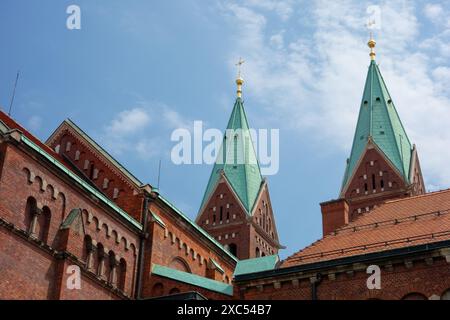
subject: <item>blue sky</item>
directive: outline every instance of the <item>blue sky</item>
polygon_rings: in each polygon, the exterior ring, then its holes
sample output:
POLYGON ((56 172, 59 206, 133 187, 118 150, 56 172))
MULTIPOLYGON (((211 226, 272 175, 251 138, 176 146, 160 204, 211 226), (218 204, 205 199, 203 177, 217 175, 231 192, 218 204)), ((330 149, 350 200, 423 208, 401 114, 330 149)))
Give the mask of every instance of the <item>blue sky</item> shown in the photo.
POLYGON ((380 18, 374 31, 377 42, 377 60, 410 138, 417 145, 427 186, 433 190, 450 186, 450 128, 450 99, 448 85, 450 78, 450 8, 447 2, 403 1, 282 1, 266 0, 218 1, 195 0, 175 1, 113 1, 49 1, 1 0, 0 5, 0 106, 8 106, 16 72, 20 68, 21 74, 12 116, 44 141, 63 119, 70 118, 102 145, 144 182, 156 184, 158 161, 162 159, 161 191, 192 218, 196 216, 211 169, 205 165, 172 165, 170 133, 180 127, 192 128, 194 119, 204 121, 207 127, 224 129, 234 103, 236 70, 234 63, 242 56, 246 61, 243 68, 245 106, 252 128, 280 128, 280 169, 277 175, 267 177, 281 242, 289 247, 280 254, 283 258, 321 237, 321 216, 319 203, 337 197, 352 140, 369 59, 368 52, 367 8, 372 5, 379 6, 380 18), (71 3, 81 7, 81 30, 68 30, 66 9, 71 3))

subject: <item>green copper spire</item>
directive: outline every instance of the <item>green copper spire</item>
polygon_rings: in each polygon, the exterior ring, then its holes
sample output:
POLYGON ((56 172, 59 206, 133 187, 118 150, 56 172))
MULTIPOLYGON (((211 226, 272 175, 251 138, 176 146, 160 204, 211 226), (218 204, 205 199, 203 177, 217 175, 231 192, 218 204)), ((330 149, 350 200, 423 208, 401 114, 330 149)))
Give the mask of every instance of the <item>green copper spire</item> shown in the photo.
MULTIPOLYGON (((221 147, 210 177, 201 205, 200 210, 205 205, 220 179, 223 174, 245 208, 248 214, 251 214, 252 209, 257 197, 263 180, 250 133, 242 99, 238 89, 238 95, 230 118, 227 127, 221 147)), ((242 85, 243 81, 239 78, 238 88, 242 85)))
POLYGON ((409 182, 409 175, 412 147, 392 100, 378 66, 375 61, 375 54, 374 50, 375 42, 372 38, 368 45, 371 49, 371 62, 369 68, 357 125, 350 156, 348 160, 341 192, 344 190, 366 148, 369 140, 379 148, 404 179, 409 182))

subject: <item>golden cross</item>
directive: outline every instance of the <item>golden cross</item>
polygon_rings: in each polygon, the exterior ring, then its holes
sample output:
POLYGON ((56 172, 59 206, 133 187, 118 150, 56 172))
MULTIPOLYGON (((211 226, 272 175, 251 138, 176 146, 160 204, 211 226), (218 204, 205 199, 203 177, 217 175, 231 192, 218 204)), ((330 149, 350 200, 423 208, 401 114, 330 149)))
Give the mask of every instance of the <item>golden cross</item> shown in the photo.
POLYGON ((242 65, 245 61, 240 57, 238 62, 235 64, 238 68, 238 77, 242 76, 241 75, 241 67, 242 65))

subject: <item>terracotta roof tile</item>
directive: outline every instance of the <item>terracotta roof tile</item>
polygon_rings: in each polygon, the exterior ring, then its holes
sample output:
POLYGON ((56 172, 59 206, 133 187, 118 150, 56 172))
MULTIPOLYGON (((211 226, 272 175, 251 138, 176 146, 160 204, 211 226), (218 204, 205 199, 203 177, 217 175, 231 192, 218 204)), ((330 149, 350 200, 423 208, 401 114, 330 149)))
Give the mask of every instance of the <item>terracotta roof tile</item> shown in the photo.
POLYGON ((429 243, 450 239, 450 189, 419 196, 390 201, 365 214, 355 221, 344 226, 284 260, 281 267, 304 264, 321 261, 332 260, 345 257, 429 243))

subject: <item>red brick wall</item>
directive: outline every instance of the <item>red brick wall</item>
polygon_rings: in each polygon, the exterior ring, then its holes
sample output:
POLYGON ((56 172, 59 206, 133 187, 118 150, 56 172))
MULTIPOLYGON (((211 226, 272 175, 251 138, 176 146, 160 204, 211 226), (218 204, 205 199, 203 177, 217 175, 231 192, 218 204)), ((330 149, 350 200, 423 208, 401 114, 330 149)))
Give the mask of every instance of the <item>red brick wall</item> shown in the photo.
POLYGON ((55 262, 50 255, 38 247, 33 245, 13 234, 0 225, 0 299, 51 299, 54 293, 53 288, 56 277, 55 266, 55 262))
POLYGON ((138 187, 134 186, 132 182, 122 173, 115 169, 112 164, 86 142, 70 129, 65 129, 59 133, 49 145, 54 149, 58 144, 60 147, 59 153, 68 157, 72 163, 104 193, 126 212, 133 216, 136 220, 141 221, 141 217, 144 198, 138 187), (104 189, 103 182, 106 177, 109 180, 108 187, 104 189), (98 176, 95 178, 91 175, 94 169, 98 170, 98 176), (114 198, 114 188, 119 190, 118 198, 114 198), (89 161, 88 168, 85 168, 85 160, 89 161), (77 161, 76 155, 77 151, 81 153, 77 161), (68 143, 70 143, 70 151, 66 148, 68 143))
POLYGON ((167 212, 168 208, 163 209, 156 203, 151 203, 150 210, 159 216, 166 226, 164 228, 156 222, 150 223, 149 231, 150 237, 146 243, 145 276, 144 296, 148 297, 151 293, 150 284, 150 273, 152 263, 170 267, 179 270, 193 273, 204 277, 208 277, 208 267, 210 258, 214 259, 225 271, 223 274, 217 275, 216 279, 225 282, 231 282, 233 271, 234 273, 235 262, 231 261, 231 258, 226 258, 223 252, 207 240, 201 241, 201 237, 196 234, 191 226, 175 218, 171 213, 167 212), (182 268, 184 264, 187 268, 182 268))
POLYGON ((345 199, 339 199, 339 200, 327 202, 321 204, 322 218, 323 234, 324 236, 332 232, 338 228, 350 222, 349 213, 349 208, 347 203, 345 199))
MULTIPOLYGON (((119 259, 123 258, 127 265, 125 289, 126 294, 131 295, 134 286, 136 275, 136 268, 139 240, 136 230, 131 229, 118 221, 117 213, 108 213, 89 198, 87 194, 81 193, 74 185, 67 182, 58 175, 46 168, 44 164, 40 163, 17 148, 9 145, 6 154, 0 184, 0 217, 23 231, 27 231, 29 227, 29 220, 25 215, 27 198, 33 196, 40 206, 50 208, 51 214, 48 236, 46 243, 51 247, 61 249, 61 233, 58 229, 72 208, 82 208, 86 233, 97 243, 101 243, 108 252, 113 251, 119 259)), ((49 277, 43 278, 43 271, 38 268, 31 273, 36 279, 31 286, 39 286, 40 290, 33 289, 38 297, 43 297, 43 292, 50 292, 48 287, 53 278, 49 277), (47 279, 45 284, 43 279, 47 279)), ((84 249, 85 245, 83 238, 70 238, 67 246, 78 259, 85 261, 84 249)), ((22 242, 9 241, 10 249, 19 252, 26 250, 22 242)), ((46 268, 53 263, 52 257, 47 257, 46 268)), ((1 259, 0 264, 1 270, 6 260, 1 259)), ((27 257, 33 260, 35 255, 31 254, 27 257)), ((11 282, 15 276, 8 274, 11 282)), ((27 290, 23 290, 25 295, 27 290)), ((37 262, 41 264, 45 262, 37 262)), ((21 277, 18 273, 17 277, 21 277)))
MULTIPOLYGON (((411 293, 419 293, 428 298, 433 295, 442 295, 446 290, 450 289, 450 265, 442 258, 435 260, 431 266, 423 262, 414 262, 413 267, 409 268, 403 265, 395 265, 391 271, 381 267, 381 290, 368 290, 366 282, 370 275, 365 272, 365 270, 352 273, 343 273, 337 274, 335 279, 331 280, 325 275, 322 281, 317 288, 317 295, 319 300, 334 300, 389 299, 397 300, 402 298, 411 293)), ((237 293, 236 298, 240 296, 246 299, 286 299, 307 300, 311 300, 311 286, 309 278, 299 280, 298 286, 294 286, 291 279, 284 281, 280 279, 280 288, 276 290, 272 283, 268 283, 264 285, 262 291, 255 287, 242 291, 236 285, 235 292, 237 293)), ((278 280, 274 277, 271 281, 278 280)))
POLYGON ((376 205, 388 200, 405 196, 406 190, 406 185, 404 179, 397 174, 376 149, 369 149, 364 156, 351 181, 348 187, 344 197, 349 203, 350 221, 354 220, 361 214, 365 212, 367 207, 370 211, 376 205), (375 187, 374 189, 372 179, 373 175, 375 179, 375 187), (380 185, 383 183, 383 191, 380 185), (383 174, 380 176, 380 171, 383 174))
POLYGON ((196 222, 201 226, 218 241, 224 245, 230 246, 237 245, 237 257, 240 259, 247 259, 256 257, 256 248, 258 247, 260 254, 269 255, 277 253, 278 249, 273 244, 274 241, 278 241, 273 214, 267 189, 264 190, 256 206, 255 216, 249 219, 247 213, 243 210, 239 199, 238 200, 226 182, 220 182, 196 222), (223 210, 222 219, 220 219, 220 208, 223 210))
POLYGON ((248 226, 249 224, 246 218, 246 214, 236 198, 225 182, 220 182, 197 220, 197 223, 216 239, 219 242, 224 245, 236 245, 237 249, 237 257, 240 259, 245 259, 249 257, 249 246, 248 242, 249 238, 248 226), (220 208, 222 208, 222 219, 220 219, 220 208))

